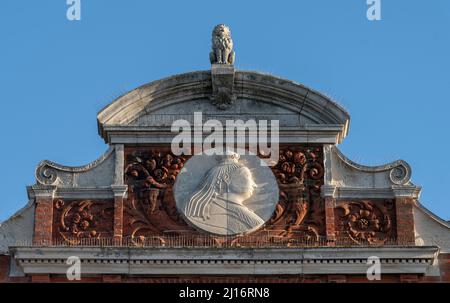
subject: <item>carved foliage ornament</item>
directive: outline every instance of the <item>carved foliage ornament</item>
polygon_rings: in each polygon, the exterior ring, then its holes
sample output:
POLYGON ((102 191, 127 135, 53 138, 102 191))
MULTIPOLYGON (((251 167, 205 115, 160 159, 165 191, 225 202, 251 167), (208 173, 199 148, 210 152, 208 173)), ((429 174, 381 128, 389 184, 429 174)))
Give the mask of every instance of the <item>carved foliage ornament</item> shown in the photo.
POLYGON ((354 242, 358 244, 383 244, 394 236, 393 223, 395 215, 394 212, 394 201, 379 201, 340 202, 337 208, 337 212, 336 219, 340 234, 348 237, 354 242))
POLYGON ((112 236, 114 211, 113 206, 113 201, 101 200, 66 201, 59 199, 54 202, 55 215, 54 216, 54 236, 56 240, 61 238, 72 244, 77 244, 82 239, 87 238, 98 239, 112 236))
POLYGON ((261 233, 266 232, 273 236, 273 241, 281 241, 287 245, 294 244, 299 241, 307 241, 311 242, 318 241, 320 237, 325 234, 324 207, 322 199, 320 195, 320 189, 324 182, 323 177, 324 173, 323 162, 323 152, 321 147, 311 147, 295 146, 297 147, 281 148, 280 153, 279 162, 272 169, 276 177, 280 191, 280 198, 275 211, 270 221, 266 224, 264 229, 261 233))
MULTIPOLYGON (((193 242, 207 245, 211 239, 204 238, 202 233, 189 226, 179 213, 176 207, 173 191, 174 181, 189 157, 177 157, 170 153, 170 148, 141 147, 126 149, 126 160, 125 179, 129 189, 128 198, 125 205, 124 220, 124 236, 133 238, 136 245, 152 238, 162 242, 169 236, 191 237, 193 242)), ((281 148, 279 164, 271 168, 273 173, 276 177, 280 196, 272 217, 259 229, 248 235, 233 237, 227 240, 230 245, 247 245, 256 238, 262 241, 270 241, 285 245, 295 244, 299 241, 309 240, 313 242, 325 235, 324 206, 320 194, 320 189, 323 182, 323 153, 321 147, 292 146, 288 148, 281 148)), ((215 245, 224 241, 221 237, 217 237, 215 245)))

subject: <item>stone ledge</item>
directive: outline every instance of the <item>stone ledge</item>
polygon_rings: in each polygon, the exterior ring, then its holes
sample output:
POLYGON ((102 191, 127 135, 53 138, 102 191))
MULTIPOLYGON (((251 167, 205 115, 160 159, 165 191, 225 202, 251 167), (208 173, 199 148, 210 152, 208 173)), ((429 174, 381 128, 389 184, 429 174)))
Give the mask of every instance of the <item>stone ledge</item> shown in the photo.
POLYGON ((81 259, 82 273, 87 274, 133 274, 137 275, 160 274, 298 274, 365 274, 368 268, 367 261, 368 256, 379 256, 383 274, 427 274, 431 272, 430 268, 434 267, 438 251, 438 247, 397 247, 319 248, 282 248, 260 249, 243 248, 225 249, 203 248, 149 248, 127 247, 12 247, 13 258, 22 269, 25 274, 65 274, 68 267, 64 261, 70 256, 77 256, 81 259))

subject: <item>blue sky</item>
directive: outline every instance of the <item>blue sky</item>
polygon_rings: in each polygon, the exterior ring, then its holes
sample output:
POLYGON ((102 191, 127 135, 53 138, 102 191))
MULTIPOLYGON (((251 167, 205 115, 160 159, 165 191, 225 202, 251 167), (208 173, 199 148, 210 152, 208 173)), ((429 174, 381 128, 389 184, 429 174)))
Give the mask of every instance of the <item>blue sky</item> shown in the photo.
POLYGON ((0 176, 0 220, 6 219, 27 202, 25 186, 34 183, 34 169, 40 160, 46 159, 66 165, 85 165, 98 157, 108 148, 97 134, 96 114, 103 107, 125 92, 145 83, 173 74, 209 68, 210 33, 214 25, 224 22, 231 27, 235 46, 237 68, 267 72, 305 84, 334 98, 350 112, 351 120, 349 135, 340 148, 351 159, 364 165, 378 165, 398 159, 405 159, 413 167, 413 182, 423 187, 421 203, 446 220, 450 219, 448 188, 450 187, 449 134, 450 101, 447 96, 450 85, 450 0, 382 0, 382 21, 369 22, 366 17, 366 0, 339 1, 329 0, 255 1, 194 1, 82 0, 81 21, 67 21, 65 0, 0 0, 0 59, 1 117, 0 121, 2 172, 0 176))

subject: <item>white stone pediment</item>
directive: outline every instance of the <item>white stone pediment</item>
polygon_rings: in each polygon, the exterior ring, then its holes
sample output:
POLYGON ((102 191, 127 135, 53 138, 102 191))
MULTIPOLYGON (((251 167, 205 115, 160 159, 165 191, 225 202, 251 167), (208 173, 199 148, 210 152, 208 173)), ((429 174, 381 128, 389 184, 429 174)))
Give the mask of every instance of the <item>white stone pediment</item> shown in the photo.
POLYGON ((173 136, 170 132, 170 127, 174 121, 181 119, 192 122, 194 112, 202 112, 204 122, 213 118, 223 123, 227 120, 241 120, 246 121, 275 120, 279 121, 281 137, 286 138, 285 142, 300 142, 339 143, 347 134, 350 117, 344 109, 330 99, 315 91, 295 82, 256 72, 236 71, 234 76, 233 95, 235 99, 232 105, 225 109, 220 109, 210 100, 212 92, 211 71, 200 71, 175 76, 150 83, 142 86, 124 95, 103 109, 98 115, 99 132, 107 143, 142 143, 153 142, 157 135, 160 140, 165 137, 169 138, 173 136), (136 142, 132 142, 133 138, 139 137, 136 142))

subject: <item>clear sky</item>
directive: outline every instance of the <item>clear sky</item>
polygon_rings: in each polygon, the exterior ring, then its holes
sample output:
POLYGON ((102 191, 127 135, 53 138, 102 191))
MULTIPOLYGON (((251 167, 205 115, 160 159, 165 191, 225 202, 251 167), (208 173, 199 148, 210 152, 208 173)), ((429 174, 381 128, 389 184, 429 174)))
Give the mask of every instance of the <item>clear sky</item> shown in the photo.
POLYGON ((0 0, 0 121, 2 172, 0 176, 0 220, 4 220, 27 203, 25 186, 34 184, 34 168, 43 158, 66 165, 84 165, 98 158, 108 148, 97 133, 96 114, 103 107, 125 92, 145 83, 170 75, 209 68, 210 35, 214 24, 225 23, 231 27, 236 53, 236 65, 238 69, 263 71, 300 82, 332 97, 347 109, 351 116, 349 135, 340 148, 351 159, 364 165, 379 165, 399 159, 406 160, 413 168, 413 182, 423 187, 421 203, 445 220, 450 220, 450 174, 449 139, 450 101, 448 95, 450 84, 450 0, 382 0, 381 21, 367 21, 367 0, 217 1, 193 1, 81 0, 81 21, 68 21, 66 17, 67 0, 0 0))

